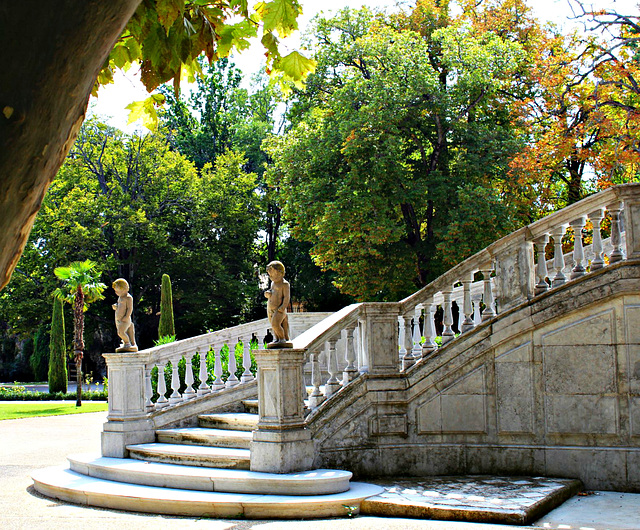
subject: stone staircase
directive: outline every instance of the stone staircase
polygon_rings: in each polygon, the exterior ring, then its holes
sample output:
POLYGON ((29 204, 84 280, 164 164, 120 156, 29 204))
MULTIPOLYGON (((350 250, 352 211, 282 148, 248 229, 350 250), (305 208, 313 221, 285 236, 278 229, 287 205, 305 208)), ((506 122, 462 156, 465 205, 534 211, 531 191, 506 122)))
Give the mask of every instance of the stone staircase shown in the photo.
POLYGON ((33 476, 36 489, 46 495, 71 502, 109 508, 179 515, 260 518, 299 518, 344 516, 357 513, 363 499, 381 493, 382 488, 367 484, 350 483, 351 473, 347 471, 321 469, 289 474, 262 473, 249 471, 252 434, 258 423, 257 400, 244 400, 245 413, 200 414, 197 427, 158 429, 155 442, 127 446, 129 457, 124 459, 85 454, 68 456, 69 469, 51 468, 40 471, 33 476))

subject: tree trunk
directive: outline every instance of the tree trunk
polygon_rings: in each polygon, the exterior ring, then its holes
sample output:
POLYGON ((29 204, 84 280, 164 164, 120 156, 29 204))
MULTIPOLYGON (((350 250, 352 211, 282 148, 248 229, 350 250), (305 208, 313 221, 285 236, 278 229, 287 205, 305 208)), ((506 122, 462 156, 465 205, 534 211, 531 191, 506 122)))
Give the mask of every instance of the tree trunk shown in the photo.
POLYGON ((0 3, 0 78, 0 250, 0 289, 6 285, 20 257, 43 198, 72 144, 83 120, 93 84, 106 58, 140 0, 54 0, 45 3, 35 0, 24 0, 20 2, 4 2, 0 3))
POLYGON ((76 406, 81 406, 82 394, 82 365, 84 346, 84 342, 83 338, 84 332, 84 294, 80 285, 78 286, 75 294, 73 310, 74 312, 74 348, 76 368, 77 397, 76 406))

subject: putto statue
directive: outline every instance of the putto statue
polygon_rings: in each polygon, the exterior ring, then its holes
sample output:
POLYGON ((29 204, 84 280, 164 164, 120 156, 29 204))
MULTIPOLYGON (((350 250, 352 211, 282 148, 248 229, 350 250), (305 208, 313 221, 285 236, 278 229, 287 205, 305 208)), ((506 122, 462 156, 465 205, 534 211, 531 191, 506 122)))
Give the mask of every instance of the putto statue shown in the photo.
POLYGON ((285 269, 284 265, 279 261, 272 261, 267 266, 266 270, 271 282, 270 288, 264 292, 267 302, 267 311, 270 324, 275 340, 267 345, 268 349, 279 348, 292 348, 293 344, 289 341, 290 337, 287 310, 290 300, 290 283, 284 279, 285 269))
POLYGON ((118 335, 122 341, 121 345, 116 349, 116 353, 127 352, 137 352, 138 348, 135 341, 135 330, 132 321, 133 303, 133 299, 129 292, 129 284, 125 279, 119 278, 113 282, 112 287, 118 296, 118 302, 111 307, 115 310, 115 321, 118 335))

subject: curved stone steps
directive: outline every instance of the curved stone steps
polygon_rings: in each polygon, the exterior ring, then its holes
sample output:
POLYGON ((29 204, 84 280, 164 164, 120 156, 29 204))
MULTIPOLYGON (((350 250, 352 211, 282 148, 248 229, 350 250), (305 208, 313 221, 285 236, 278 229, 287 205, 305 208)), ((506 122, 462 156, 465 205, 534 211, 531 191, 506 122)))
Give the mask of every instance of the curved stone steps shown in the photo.
POLYGON ((258 420, 258 415, 249 413, 220 413, 216 414, 206 414, 198 416, 198 423, 199 427, 226 430, 253 431, 257 426, 258 420))
POLYGON ((32 476, 36 490, 44 495, 77 504, 121 510, 163 514, 222 518, 279 519, 304 519, 358 515, 363 499, 382 493, 382 487, 360 483, 351 483, 349 491, 332 495, 290 496, 210 492, 127 484, 82 475, 65 468, 57 467, 37 471, 32 476))
POLYGON ((201 445, 245 449, 249 449, 252 438, 252 432, 226 429, 218 429, 198 427, 186 428, 166 429, 156 430, 156 440, 160 443, 172 444, 201 445))
POLYGON ((160 443, 150 443, 126 446, 131 458, 145 461, 217 468, 250 469, 250 450, 225 447, 216 447, 196 445, 183 445, 160 443))
POLYGON ((210 468, 150 462, 131 459, 108 458, 93 454, 81 454, 68 457, 71 470, 91 477, 114 481, 150 486, 207 491, 259 494, 298 495, 323 495, 341 493, 349 490, 349 483, 352 473, 340 470, 317 470, 288 474, 259 473, 245 470, 210 468))

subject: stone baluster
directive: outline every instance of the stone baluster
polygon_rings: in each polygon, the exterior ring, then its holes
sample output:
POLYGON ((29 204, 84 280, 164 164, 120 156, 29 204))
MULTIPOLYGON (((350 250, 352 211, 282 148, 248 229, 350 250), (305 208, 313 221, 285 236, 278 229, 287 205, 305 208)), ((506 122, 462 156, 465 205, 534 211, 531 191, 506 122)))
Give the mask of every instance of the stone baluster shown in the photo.
POLYGON ((165 371, 165 364, 157 364, 158 371, 157 392, 159 396, 154 407, 158 410, 169 406, 169 402, 166 396, 167 388, 166 390, 165 371))
POLYGON ((546 279, 548 275, 545 251, 549 238, 548 234, 544 234, 533 241, 538 253, 537 260, 536 274, 538 279, 534 289, 534 294, 537 295, 544 293, 549 289, 546 279))
POLYGON ((402 371, 405 371, 415 363, 412 351, 412 334, 411 329, 412 315, 408 313, 401 317, 400 317, 403 322, 403 326, 400 328, 405 332, 401 335, 401 339, 404 344, 401 350, 405 352, 402 357, 402 371))
POLYGON ((346 337, 346 348, 345 357, 347 364, 343 372, 343 379, 342 384, 346 385, 358 377, 359 373, 355 365, 356 357, 356 353, 354 341, 354 334, 356 326, 355 324, 349 326, 345 329, 346 337))
POLYGON ((575 279, 584 275, 586 271, 584 264, 584 253, 582 237, 582 231, 586 223, 586 216, 582 216, 570 222, 570 226, 574 229, 574 247, 573 256, 574 266, 570 278, 575 279))
POLYGON ((590 213, 588 216, 592 223, 593 229, 592 247, 594 255, 594 257, 591 263, 590 270, 593 271, 601 269, 604 265, 602 240, 601 233, 601 222, 604 216, 604 210, 601 208, 590 213))
POLYGON ((313 388, 309 398, 309 406, 312 410, 318 407, 318 406, 327 399, 322 393, 321 388, 322 375, 319 360, 319 356, 320 352, 317 351, 310 353, 312 374, 311 375, 313 388))
POLYGON ((405 337, 405 331, 406 333, 405 324, 405 320, 402 316, 398 316, 398 344, 399 362, 401 366, 403 361, 403 360, 407 353, 405 337))
POLYGON ((610 239, 613 249, 609 258, 609 263, 612 264, 623 260, 624 256, 621 247, 621 221, 620 214, 622 209, 621 204, 619 202, 608 205, 606 208, 611 218, 611 234, 610 239))
POLYGON ((235 373, 237 370, 237 363, 235 353, 235 343, 231 344, 232 343, 228 340, 225 342, 228 348, 228 369, 229 375, 225 385, 226 388, 231 388, 236 386, 240 383, 235 373))
POLYGON ((199 374, 200 384, 197 393, 198 396, 203 396, 209 394, 211 391, 211 389, 207 383, 208 378, 207 357, 207 351, 203 352, 200 352, 200 365, 199 374))
POLYGON ((144 370, 145 392, 145 410, 148 412, 154 410, 154 404, 151 399, 153 395, 151 376, 152 366, 150 365, 146 365, 144 370))
POLYGON ((225 386, 222 379, 223 371, 221 359, 221 352, 219 348, 214 348, 214 353, 215 357, 214 366, 214 371, 215 379, 211 387, 212 391, 222 390, 225 386))
POLYGON ((247 383, 253 381, 255 378, 251 371, 251 344, 250 342, 251 336, 242 338, 243 348, 243 365, 244 371, 241 377, 241 383, 247 383))
POLYGON ((356 329, 356 339, 358 362, 358 368, 360 375, 369 372, 369 367, 368 352, 366 351, 365 344, 366 322, 360 318, 358 321, 358 325, 356 329))
POLYGON ((340 389, 341 384, 337 377, 338 371, 337 355, 336 348, 337 338, 333 338, 328 340, 326 344, 327 348, 327 359, 328 371, 330 376, 325 385, 325 393, 328 398, 340 389))
POLYGON ((491 280, 491 273, 493 269, 491 265, 488 264, 480 270, 483 275, 484 289, 483 296, 483 300, 485 307, 482 313, 482 323, 495 317, 496 313, 494 309, 494 301, 491 280))
POLYGON ((453 323, 452 308, 451 296, 452 292, 450 287, 449 290, 445 291, 443 289, 442 294, 444 299, 443 304, 443 309, 444 313, 443 318, 443 323, 444 327, 442 335, 442 344, 444 345, 455 337, 452 327, 453 323))
POLYGON ((469 274, 467 277, 461 280, 463 287, 463 301, 462 306, 460 309, 460 313, 464 318, 459 328, 461 333, 464 333, 474 328, 475 324, 473 318, 473 308, 471 294, 471 284, 473 280, 473 274, 469 274))
POLYGON ((422 356, 422 347, 421 345, 422 333, 420 325, 420 318, 422 314, 423 307, 422 303, 415 306, 414 315, 414 320, 412 342, 412 354, 415 360, 419 360, 422 356))
POLYGON ((473 322, 476 327, 482 323, 481 309, 482 293, 477 293, 474 295, 472 295, 472 300, 474 308, 473 311, 473 322))
POLYGON ((434 341, 436 334, 434 318, 434 312, 433 299, 431 296, 424 304, 424 333, 425 341, 422 346, 422 358, 427 357, 433 353, 438 347, 434 341))
POLYGON ((180 384, 179 369, 178 364, 181 357, 175 357, 171 360, 172 368, 171 387, 173 391, 169 398, 169 404, 174 405, 182 401, 182 397, 179 392, 180 384))
POLYGON ((265 339, 269 330, 268 329, 259 334, 258 339, 259 345, 259 349, 265 349, 265 339))
POLYGON ((563 224, 556 227, 551 232, 554 242, 554 259, 553 263, 555 275, 552 281, 552 287, 555 288, 561 286, 567 281, 563 271, 565 264, 562 245, 562 239, 566 231, 567 225, 563 224))
POLYGON ((194 378, 192 360, 195 352, 193 352, 189 355, 185 356, 186 365, 185 368, 185 380, 186 388, 183 394, 183 399, 188 400, 197 396, 196 392, 193 387, 194 382, 194 378))

